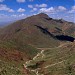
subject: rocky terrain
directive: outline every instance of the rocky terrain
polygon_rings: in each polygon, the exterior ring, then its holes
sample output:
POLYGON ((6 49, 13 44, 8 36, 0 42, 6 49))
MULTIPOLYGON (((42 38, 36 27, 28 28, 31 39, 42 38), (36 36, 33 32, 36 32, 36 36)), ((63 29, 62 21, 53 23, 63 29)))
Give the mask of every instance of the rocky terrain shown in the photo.
POLYGON ((64 20, 60 19, 59 20, 50 18, 47 14, 41 13, 36 15, 35 15, 28 17, 28 18, 17 21, 3 28, 0 28, 0 75, 75 75, 75 68, 74 70, 75 64, 74 64, 75 62, 75 24, 71 22, 68 22, 64 20))

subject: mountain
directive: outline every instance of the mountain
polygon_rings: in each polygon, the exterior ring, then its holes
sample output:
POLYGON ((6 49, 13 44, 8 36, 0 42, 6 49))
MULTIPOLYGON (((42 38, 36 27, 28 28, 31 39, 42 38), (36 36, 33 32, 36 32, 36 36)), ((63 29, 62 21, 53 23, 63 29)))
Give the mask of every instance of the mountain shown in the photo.
POLYGON ((10 40, 8 39, 23 40, 24 38, 24 41, 30 44, 36 45, 37 47, 42 47, 46 46, 47 43, 47 46, 50 46, 48 47, 53 46, 51 47, 59 45, 58 41, 53 39, 54 38, 51 38, 43 34, 44 33, 39 30, 41 29, 38 29, 35 25, 39 26, 43 28, 47 28, 49 32, 55 35, 59 35, 58 34, 60 35, 61 34, 74 36, 72 35, 75 34, 75 25, 72 23, 67 22, 65 21, 59 20, 55 20, 51 18, 49 18, 49 16, 43 13, 37 15, 35 15, 22 20, 16 21, 18 22, 13 23, 10 25, 4 28, 3 29, 1 32, 0 39, 7 40, 5 39, 10 40), (52 45, 52 43, 50 41, 54 42, 55 45, 52 45), (39 42, 41 45, 39 46, 39 42), (35 39, 35 43, 34 41, 35 39))
MULTIPOLYGON (((34 57, 44 49, 48 49, 48 54, 49 52, 48 56, 49 55, 52 55, 51 59, 52 59, 52 62, 42 61, 42 59, 39 55, 40 58, 40 62, 38 63, 42 63, 45 62, 45 66, 47 62, 48 64, 46 65, 52 64, 50 63, 54 64, 53 62, 57 63, 60 62, 59 59, 56 61, 55 62, 55 58, 60 58, 58 57, 55 57, 60 54, 61 55, 59 56, 63 58, 62 61, 65 59, 66 59, 63 54, 67 54, 68 59, 69 57, 67 53, 68 53, 69 46, 66 45, 71 45, 70 48, 75 49, 74 47, 75 47, 74 43, 75 37, 75 24, 70 22, 65 21, 61 19, 57 20, 49 17, 47 14, 42 13, 35 15, 28 17, 28 18, 17 21, 3 28, 0 28, 0 60, 1 60, 0 62, 2 66, 0 68, 1 69, 0 74, 3 75, 7 75, 5 74, 10 75, 12 74, 17 75, 36 75, 36 74, 30 71, 32 73, 25 74, 30 70, 25 68, 23 64, 27 65, 28 67, 28 64, 25 64, 25 62, 31 60, 33 62, 34 67, 38 68, 34 64, 35 64, 37 63, 38 62, 33 60, 34 57), (67 46, 67 49, 64 47, 67 46), (53 53, 51 54, 50 53, 50 52, 53 53), (63 45, 65 46, 62 46, 63 45), (60 51, 61 50, 63 51, 60 51)), ((29 65, 30 67, 31 65, 31 61, 29 65)), ((47 74, 45 75, 49 75, 51 74, 47 74)), ((41 68, 44 67, 43 65, 41 68)), ((50 61, 51 61, 51 60, 47 60, 50 61)), ((53 75, 55 75, 54 73, 53 75)))

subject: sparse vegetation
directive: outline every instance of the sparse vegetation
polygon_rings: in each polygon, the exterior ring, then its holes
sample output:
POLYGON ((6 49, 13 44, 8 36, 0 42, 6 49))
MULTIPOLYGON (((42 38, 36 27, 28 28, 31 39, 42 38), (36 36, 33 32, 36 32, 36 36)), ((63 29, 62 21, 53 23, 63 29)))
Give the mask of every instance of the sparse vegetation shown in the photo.
POLYGON ((66 21, 59 20, 55 20, 51 18, 48 17, 48 15, 42 13, 40 14, 26 18, 27 19, 20 20, 6 27, 0 29, 0 75, 43 75, 75 75, 75 42, 61 41, 60 39, 60 41, 51 37, 48 35, 47 35, 36 27, 35 25, 41 26, 42 28, 46 28, 48 31, 49 32, 55 36, 58 35, 68 35, 74 37, 75 37, 75 27, 73 23, 70 23, 66 21), (25 66, 22 65, 24 64, 25 66))

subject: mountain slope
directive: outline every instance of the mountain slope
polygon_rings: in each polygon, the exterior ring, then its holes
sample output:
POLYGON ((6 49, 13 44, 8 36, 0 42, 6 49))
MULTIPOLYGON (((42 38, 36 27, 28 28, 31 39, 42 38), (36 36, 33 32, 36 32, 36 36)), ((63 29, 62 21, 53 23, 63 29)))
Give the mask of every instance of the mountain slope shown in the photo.
MULTIPOLYGON (((69 47, 66 48, 65 46, 68 45, 70 45, 67 43, 69 43, 73 45, 74 44, 71 43, 67 40, 60 40, 54 37, 63 35, 64 37, 66 36, 70 37, 75 38, 75 26, 74 26, 75 24, 73 23, 68 22, 60 19, 60 20, 53 19, 51 18, 47 15, 43 13, 41 13, 37 15, 34 15, 25 19, 20 20, 11 24, 10 25, 0 29, 0 60, 1 60, 0 62, 2 66, 0 68, 1 71, 0 72, 1 75, 5 75, 5 72, 8 75, 14 74, 17 75, 23 75, 29 73, 29 69, 28 71, 25 66, 23 64, 27 61, 31 60, 33 65, 32 67, 31 65, 31 61, 30 64, 26 64, 31 66, 28 67, 38 68, 35 66, 36 64, 37 63, 37 67, 40 63, 43 65, 40 65, 42 69, 43 67, 45 66, 52 65, 52 66, 63 62, 67 58, 62 54, 65 54, 69 59, 69 55, 66 53, 70 52, 68 51, 69 47), (42 53, 42 49, 45 49, 44 54, 45 52, 46 58, 44 59, 50 58, 48 57, 52 58, 44 61, 42 58, 42 55, 40 55, 40 50, 42 53), (33 58, 39 53, 40 57, 39 55, 40 58, 33 58), (33 59, 38 59, 39 63, 33 59), (64 48, 62 44, 63 44, 66 43, 65 45, 64 48), (12 71, 13 64, 14 66, 13 70, 12 71), (10 70, 12 72, 9 72, 9 68, 10 70), (53 55, 52 56, 52 57, 49 56, 53 55), (62 57, 62 59, 59 58, 62 57), (4 65, 4 69, 3 67, 4 65), (18 69, 19 67, 19 71, 18 69), (59 61, 60 60, 62 61, 59 61), (54 62, 56 63, 53 63, 54 62), (2 64, 3 63, 5 64, 2 64)), ((35 73, 30 71, 30 75, 35 75, 35 73)), ((42 71, 42 73, 46 71, 43 69, 41 71, 40 74, 42 71)), ((51 74, 47 74, 45 75, 49 75, 51 74)), ((73 42, 75 40, 71 41, 73 42)), ((72 46, 70 48, 71 50, 72 46)))
POLYGON ((75 67, 74 69, 75 65, 75 42, 73 43, 66 43, 57 47, 48 49, 46 49, 48 48, 44 49, 33 58, 33 60, 28 61, 25 63, 25 67, 29 70, 29 74, 31 72, 36 74, 34 75, 74 75, 75 73, 75 67))
POLYGON ((7 40, 15 39, 15 40, 30 44, 36 45, 38 47, 45 47, 43 46, 49 47, 58 46, 59 45, 59 41, 58 40, 54 40, 54 39, 44 34, 36 27, 34 26, 36 25, 40 26, 44 28, 48 28, 48 31, 55 35, 59 34, 63 34, 67 35, 68 34, 73 36, 74 32, 75 34, 75 28, 74 30, 75 27, 73 23, 65 22, 67 21, 57 20, 53 20, 53 19, 48 17, 48 15, 42 13, 34 16, 32 16, 27 18, 16 22, 2 29, 4 30, 1 31, 0 38, 0 39, 7 40), (52 42, 54 43, 51 43, 52 42), (54 44, 56 45, 53 45, 54 44))
POLYGON ((3 28, 1 28, 0 33, 0 49, 3 50, 1 49, 6 50, 10 50, 10 51, 14 49, 15 50, 20 51, 25 53, 28 58, 33 58, 37 53, 38 52, 40 51, 36 49, 39 48, 51 48, 59 46, 60 44, 66 42, 65 40, 63 41, 59 40, 55 38, 54 37, 54 36, 59 37, 56 35, 64 35, 75 36, 75 28, 74 23, 72 23, 62 20, 63 19, 58 20, 50 18, 49 16, 43 13, 40 13, 40 14, 29 17, 25 19, 23 19, 13 23, 10 25, 3 28))

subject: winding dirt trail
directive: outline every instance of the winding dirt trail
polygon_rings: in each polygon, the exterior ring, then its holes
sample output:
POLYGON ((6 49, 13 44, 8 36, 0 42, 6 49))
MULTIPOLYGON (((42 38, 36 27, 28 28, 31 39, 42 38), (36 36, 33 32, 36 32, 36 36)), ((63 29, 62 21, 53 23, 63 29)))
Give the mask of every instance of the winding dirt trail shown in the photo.
MULTIPOLYGON (((38 54, 32 59, 35 60, 41 55, 43 59, 45 57, 44 52, 45 50, 52 49, 60 48, 64 46, 67 46, 65 45, 69 43, 64 43, 58 46, 59 47, 49 48, 36 48, 42 51, 40 53, 36 53, 38 54)), ((27 69, 25 65, 24 65, 26 72, 27 75, 28 75, 29 71, 32 71, 36 73, 36 75, 40 75, 39 74, 38 68, 34 70, 31 70, 27 69)), ((46 70, 46 68, 54 66, 62 63, 66 61, 67 60, 64 60, 50 65, 48 65, 42 68, 45 68, 46 70)), ((25 62, 27 63, 31 61, 32 60, 25 62)), ((41 69, 41 68, 40 67, 40 69, 41 69)))
POLYGON ((57 63, 52 64, 45 67, 43 68, 46 68, 54 66, 62 63, 66 61, 67 60, 62 60, 64 61, 61 61, 57 63))

